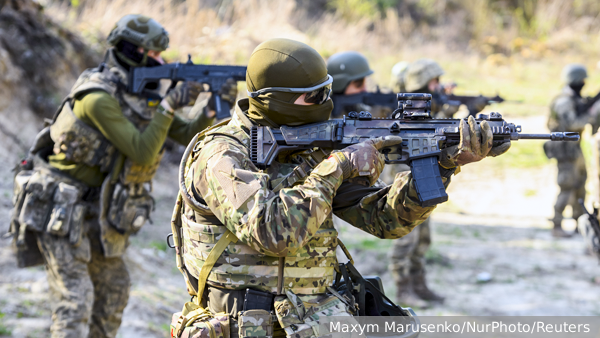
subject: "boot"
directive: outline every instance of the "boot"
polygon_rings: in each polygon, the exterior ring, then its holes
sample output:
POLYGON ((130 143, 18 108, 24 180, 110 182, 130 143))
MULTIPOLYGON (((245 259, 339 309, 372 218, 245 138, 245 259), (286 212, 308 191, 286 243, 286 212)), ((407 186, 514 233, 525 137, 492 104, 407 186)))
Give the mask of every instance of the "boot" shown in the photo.
POLYGON ((422 271, 411 275, 412 283, 415 294, 419 297, 424 300, 433 301, 443 303, 445 297, 437 294, 428 288, 426 282, 425 275, 424 271, 422 271))
POLYGON ((554 226, 552 230, 552 236, 556 238, 568 238, 572 236, 573 235, 566 232, 562 229, 561 224, 560 222, 554 222, 554 226))
POLYGON ((419 298, 415 293, 413 289, 410 276, 396 283, 397 289, 397 299, 400 306, 407 307, 425 309, 430 307, 429 303, 419 298))

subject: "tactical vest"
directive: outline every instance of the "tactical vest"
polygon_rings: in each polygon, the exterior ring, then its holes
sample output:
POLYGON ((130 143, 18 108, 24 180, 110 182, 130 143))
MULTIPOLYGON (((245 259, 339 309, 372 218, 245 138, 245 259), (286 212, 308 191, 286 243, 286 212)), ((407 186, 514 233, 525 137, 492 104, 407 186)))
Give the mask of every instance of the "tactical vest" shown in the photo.
MULTIPOLYGON (((127 93, 125 89, 127 82, 127 73, 116 61, 113 53, 109 51, 106 63, 97 68, 85 70, 76 82, 50 128, 50 135, 54 143, 54 154, 63 154, 66 160, 79 164, 84 164, 90 166, 99 166, 101 171, 105 173, 111 170, 115 158, 116 148, 95 128, 88 125, 76 117, 73 112, 73 105, 74 101, 93 91, 103 90, 117 100, 125 117, 141 132, 146 128, 156 112, 157 102, 149 100, 147 98, 127 93)), ((150 182, 155 174, 164 152, 162 150, 158 155, 153 164, 142 166, 127 160, 124 165, 122 176, 123 184, 150 182)))
MULTIPOLYGON (((284 289, 300 295, 325 293, 334 280, 334 270, 337 265, 336 250, 338 245, 337 234, 330 216, 304 247, 283 258, 264 255, 235 239, 230 242, 218 258, 208 274, 206 283, 220 288, 231 289, 239 289, 252 288, 277 294, 279 281, 284 289), (282 281, 278 280, 278 276, 283 276, 282 281)), ((181 233, 182 238, 173 238, 178 249, 178 266, 188 282, 188 291, 194 296, 198 290, 194 284, 193 279, 198 279, 201 291, 205 283, 202 279, 202 268, 207 260, 212 249, 222 237, 232 235, 212 212, 203 200, 198 201, 188 194, 192 200, 189 204, 180 198, 175 210, 173 220, 174 237, 181 233)), ((197 142, 192 141, 189 147, 193 152, 185 152, 180 171, 180 186, 187 191, 193 178, 187 176, 188 170, 193 164, 203 146, 208 142, 213 142, 226 138, 233 139, 249 151, 249 136, 239 127, 231 123, 214 127, 201 135, 201 140, 197 142)), ((271 177, 280 177, 285 174, 284 179, 292 184, 301 180, 291 179, 298 164, 283 164, 277 167, 277 172, 269 172, 271 177)), ((281 186, 281 180, 271 181, 271 186, 281 186)))

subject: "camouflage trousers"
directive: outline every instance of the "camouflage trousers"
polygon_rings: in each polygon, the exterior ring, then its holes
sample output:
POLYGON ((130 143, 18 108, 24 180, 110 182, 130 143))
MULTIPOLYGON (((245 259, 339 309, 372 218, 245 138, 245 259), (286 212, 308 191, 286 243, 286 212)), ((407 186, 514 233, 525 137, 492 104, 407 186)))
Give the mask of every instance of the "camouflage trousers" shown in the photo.
POLYGON ((430 226, 430 220, 428 219, 416 227, 407 235, 398 239, 394 240, 393 246, 389 256, 390 263, 389 268, 396 283, 406 279, 412 274, 416 274, 425 270, 425 254, 429 248, 431 243, 430 226))
POLYGON ((88 337, 92 338, 109 337, 115 337, 122 320, 122 314, 128 300, 130 285, 130 277, 122 257, 112 258, 104 258, 99 237, 99 226, 97 217, 86 219, 85 225, 89 231, 88 235, 78 247, 72 247, 67 237, 59 237, 45 233, 38 233, 38 244, 45 260, 45 267, 51 294, 52 314, 51 337, 56 338, 75 338, 88 337))
POLYGON ((555 225, 560 225, 563 218, 562 214, 567 205, 571 205, 573 212, 573 218, 576 219, 584 213, 578 202, 579 199, 584 199, 586 194, 585 189, 585 184, 587 176, 584 157, 580 156, 574 161, 558 161, 558 173, 557 182, 560 188, 560 191, 554 207, 555 213, 553 220, 555 225))

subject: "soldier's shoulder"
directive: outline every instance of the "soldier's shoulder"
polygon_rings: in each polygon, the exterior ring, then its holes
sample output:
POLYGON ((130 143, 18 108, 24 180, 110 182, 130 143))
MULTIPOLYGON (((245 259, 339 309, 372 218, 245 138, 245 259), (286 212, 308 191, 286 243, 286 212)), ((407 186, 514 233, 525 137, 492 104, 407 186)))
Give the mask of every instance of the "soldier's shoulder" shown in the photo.
POLYGON ((558 113, 558 114, 567 113, 573 109, 575 104, 575 103, 572 97, 567 95, 561 94, 554 98, 551 105, 551 109, 558 113))
POLYGON ((250 137, 244 129, 231 123, 226 125, 213 128, 206 133, 204 139, 201 143, 200 156, 205 158, 215 156, 213 155, 221 154, 226 151, 230 151, 245 154, 249 154, 250 137))

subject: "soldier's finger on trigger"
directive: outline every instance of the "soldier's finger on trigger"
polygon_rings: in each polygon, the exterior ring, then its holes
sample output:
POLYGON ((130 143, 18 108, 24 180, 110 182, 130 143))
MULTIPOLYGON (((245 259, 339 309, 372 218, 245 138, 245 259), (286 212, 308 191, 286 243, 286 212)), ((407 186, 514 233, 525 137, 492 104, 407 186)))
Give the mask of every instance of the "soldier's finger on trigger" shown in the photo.
POLYGON ((478 131, 477 124, 473 116, 469 116, 468 118, 468 122, 471 139, 471 149, 474 153, 479 154, 481 153, 481 136, 479 132, 478 131))
POLYGON ((492 147, 493 140, 493 136, 490 125, 487 121, 482 121, 480 125, 481 140, 482 144, 481 145, 482 147, 481 152, 482 150, 482 155, 487 155, 490 151, 492 147))

